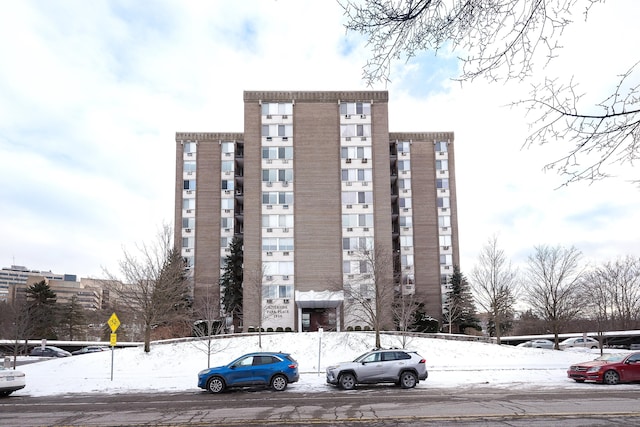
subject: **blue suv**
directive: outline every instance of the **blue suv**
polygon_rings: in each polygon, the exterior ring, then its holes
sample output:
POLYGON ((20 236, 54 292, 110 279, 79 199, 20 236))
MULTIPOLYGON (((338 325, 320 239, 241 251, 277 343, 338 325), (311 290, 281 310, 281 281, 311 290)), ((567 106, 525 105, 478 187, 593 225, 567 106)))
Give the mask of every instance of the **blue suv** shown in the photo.
POLYGON ((198 387, 207 390, 212 393, 219 393, 228 388, 234 387, 263 386, 271 387, 274 391, 284 391, 289 383, 293 383, 299 381, 298 363, 288 353, 257 352, 244 355, 226 365, 203 370, 198 373, 198 387))

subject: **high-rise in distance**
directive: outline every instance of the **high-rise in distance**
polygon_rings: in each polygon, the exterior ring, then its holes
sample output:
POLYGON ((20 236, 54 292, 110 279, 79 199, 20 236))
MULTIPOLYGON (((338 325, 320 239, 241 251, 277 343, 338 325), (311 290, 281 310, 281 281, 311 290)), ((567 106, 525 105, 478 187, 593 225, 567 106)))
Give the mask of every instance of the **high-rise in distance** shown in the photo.
MULTIPOLYGON (((412 296, 423 304, 426 314, 441 321, 447 297, 447 283, 459 258, 453 132, 389 132, 387 91, 244 91, 244 132, 177 132, 176 141, 175 240, 187 262, 196 300, 210 297, 220 311, 222 268, 234 236, 242 236, 244 261, 243 330, 256 327, 297 331, 365 329, 369 326, 352 308, 360 300, 353 295, 372 295, 372 286, 391 286, 396 295, 412 296)), ((384 304, 380 316, 392 320, 391 304, 384 304)))

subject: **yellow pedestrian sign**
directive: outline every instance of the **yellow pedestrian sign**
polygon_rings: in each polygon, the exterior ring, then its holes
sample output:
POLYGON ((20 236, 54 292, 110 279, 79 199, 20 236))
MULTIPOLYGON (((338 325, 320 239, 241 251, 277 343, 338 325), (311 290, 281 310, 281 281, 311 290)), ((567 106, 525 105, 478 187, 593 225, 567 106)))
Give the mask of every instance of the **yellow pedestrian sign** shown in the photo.
POLYGON ((115 312, 111 315, 111 316, 108 321, 108 325, 110 326, 112 332, 115 332, 118 328, 120 326, 120 322, 115 312))
POLYGON ((112 347, 116 346, 117 342, 117 335, 116 333, 112 333, 111 335, 110 333, 110 344, 112 347))

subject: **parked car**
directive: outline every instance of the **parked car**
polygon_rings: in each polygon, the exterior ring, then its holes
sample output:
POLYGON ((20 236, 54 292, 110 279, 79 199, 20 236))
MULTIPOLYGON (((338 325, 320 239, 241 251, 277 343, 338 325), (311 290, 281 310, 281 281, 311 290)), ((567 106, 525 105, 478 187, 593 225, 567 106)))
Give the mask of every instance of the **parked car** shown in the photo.
POLYGON ((104 351, 108 350, 108 347, 102 346, 87 346, 77 350, 76 350, 70 353, 73 355, 77 355, 104 351))
POLYGON ((8 396, 13 392, 21 389, 25 387, 26 383, 25 379, 25 375, 23 372, 11 369, 8 369, 0 365, 0 397, 4 397, 8 396))
POLYGON ((275 352, 259 352, 243 355, 226 365, 203 370, 198 373, 198 386, 212 393, 219 393, 230 387, 267 386, 276 391, 284 391, 289 383, 293 383, 299 381, 298 363, 290 354, 275 352))
POLYGON ((71 353, 67 351, 57 347, 53 346, 47 346, 43 347, 39 346, 33 348, 30 352, 30 356, 49 357, 66 357, 71 356, 71 353))
POLYGON ((599 348, 599 342, 593 338, 587 337, 575 337, 573 338, 568 338, 559 343, 559 348, 562 350, 567 348, 578 347, 586 348, 595 349, 599 348))
POLYGON ((603 355, 594 360, 577 364, 571 366, 567 372, 568 377, 573 379, 577 382, 592 381, 608 384, 617 384, 623 382, 629 382, 640 381, 640 352, 636 353, 612 354, 603 355))
POLYGON ((517 345, 517 347, 535 348, 552 349, 554 348, 554 342, 550 340, 544 339, 534 339, 517 345))
POLYGON ((358 384, 395 383, 404 388, 413 388, 422 380, 427 379, 428 375, 425 359, 414 351, 394 349, 376 349, 358 356, 353 362, 345 362, 326 368, 326 382, 347 390, 351 390, 358 384))

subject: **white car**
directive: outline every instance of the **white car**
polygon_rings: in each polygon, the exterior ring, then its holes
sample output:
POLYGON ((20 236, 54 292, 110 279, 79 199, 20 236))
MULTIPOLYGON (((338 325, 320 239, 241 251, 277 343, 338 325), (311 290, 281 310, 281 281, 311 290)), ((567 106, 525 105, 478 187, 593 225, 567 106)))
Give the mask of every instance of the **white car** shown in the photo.
POLYGON ((554 342, 550 340, 544 339, 534 339, 536 340, 531 340, 517 345, 517 347, 538 348, 549 349, 553 349, 554 347, 554 342))
POLYGON ((576 337, 572 338, 568 338, 563 341, 559 343, 560 350, 568 348, 577 347, 595 349, 599 348, 599 342, 593 338, 587 337, 576 337))
POLYGON ((25 379, 25 375, 23 372, 5 368, 0 365, 0 397, 5 397, 9 395, 13 392, 21 389, 25 387, 26 383, 25 379))

